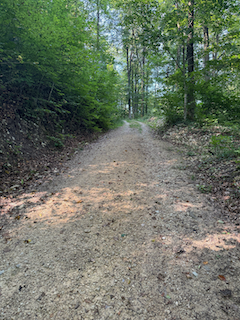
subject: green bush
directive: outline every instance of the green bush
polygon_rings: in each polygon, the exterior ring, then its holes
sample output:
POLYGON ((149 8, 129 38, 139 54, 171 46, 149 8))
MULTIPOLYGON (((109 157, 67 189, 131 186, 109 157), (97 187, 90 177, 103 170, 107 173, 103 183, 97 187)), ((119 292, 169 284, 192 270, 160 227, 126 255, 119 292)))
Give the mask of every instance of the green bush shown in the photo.
POLYGON ((213 135, 211 138, 210 144, 212 147, 216 156, 219 158, 231 158, 236 157, 239 152, 239 151, 238 147, 237 150, 234 145, 232 136, 217 135, 213 135))
POLYGON ((167 125, 173 125, 177 123, 182 122, 184 119, 183 97, 180 92, 176 91, 177 92, 168 92, 162 96, 161 100, 162 108, 165 121, 167 125))

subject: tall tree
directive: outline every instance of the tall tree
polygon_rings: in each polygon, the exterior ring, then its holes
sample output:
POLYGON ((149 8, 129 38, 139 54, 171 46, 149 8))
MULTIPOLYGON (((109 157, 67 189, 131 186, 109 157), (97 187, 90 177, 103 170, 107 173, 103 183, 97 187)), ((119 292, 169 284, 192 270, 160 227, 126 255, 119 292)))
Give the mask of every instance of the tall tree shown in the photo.
POLYGON ((186 119, 190 120, 194 120, 195 114, 195 110, 196 106, 194 93, 195 87, 194 76, 193 71, 194 73, 194 0, 189 0, 188 7, 188 27, 187 48, 187 54, 188 74, 188 78, 187 99, 187 106, 186 119))

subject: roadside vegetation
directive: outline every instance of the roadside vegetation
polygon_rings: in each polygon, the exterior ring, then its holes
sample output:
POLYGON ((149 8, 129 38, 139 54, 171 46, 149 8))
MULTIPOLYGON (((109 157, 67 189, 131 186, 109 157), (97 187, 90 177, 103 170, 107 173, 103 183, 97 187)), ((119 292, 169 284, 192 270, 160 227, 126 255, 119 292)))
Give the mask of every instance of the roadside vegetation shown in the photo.
POLYGON ((231 215, 233 219, 236 219, 240 212, 240 132, 239 128, 235 125, 230 124, 227 126, 216 125, 200 126, 196 124, 187 125, 182 122, 172 126, 167 126, 163 119, 153 117, 146 121, 153 130, 165 140, 169 141, 175 145, 174 150, 181 153, 186 162, 186 166, 179 169, 183 170, 190 169, 192 173, 189 178, 195 183, 197 189, 202 193, 211 194, 211 199, 217 203, 221 203, 221 209, 231 215))

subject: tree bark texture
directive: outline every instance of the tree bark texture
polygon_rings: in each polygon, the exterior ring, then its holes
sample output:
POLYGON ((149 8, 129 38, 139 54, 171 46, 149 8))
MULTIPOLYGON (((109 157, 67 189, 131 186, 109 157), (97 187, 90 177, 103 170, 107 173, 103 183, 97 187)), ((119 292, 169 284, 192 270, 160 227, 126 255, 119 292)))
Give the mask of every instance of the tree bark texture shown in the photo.
POLYGON ((100 32, 100 0, 97 0, 97 50, 99 50, 99 46, 100 32))
POLYGON ((208 66, 209 58, 209 52, 207 52, 209 47, 209 31, 207 26, 204 26, 203 28, 204 44, 204 53, 205 51, 204 59, 205 75, 205 80, 208 81, 209 81, 210 77, 206 70, 207 66, 208 66))
POLYGON ((188 71, 187 102, 187 111, 186 118, 189 120, 194 120, 195 113, 195 109, 196 105, 195 104, 194 89, 195 83, 193 74, 194 70, 194 43, 193 39, 194 31, 194 0, 190 0, 188 4, 189 5, 188 20, 188 28, 187 49, 187 55, 188 71))
POLYGON ((142 116, 144 116, 145 108, 145 104, 144 106, 145 100, 145 80, 144 82, 145 74, 145 48, 143 48, 143 50, 142 55, 143 53, 142 62, 142 88, 141 86, 142 94, 142 116))
POLYGON ((128 47, 126 47, 127 59, 127 66, 128 82, 128 98, 129 114, 129 118, 131 118, 131 91, 130 93, 131 89, 131 83, 130 79, 131 71, 129 60, 129 51, 128 47))

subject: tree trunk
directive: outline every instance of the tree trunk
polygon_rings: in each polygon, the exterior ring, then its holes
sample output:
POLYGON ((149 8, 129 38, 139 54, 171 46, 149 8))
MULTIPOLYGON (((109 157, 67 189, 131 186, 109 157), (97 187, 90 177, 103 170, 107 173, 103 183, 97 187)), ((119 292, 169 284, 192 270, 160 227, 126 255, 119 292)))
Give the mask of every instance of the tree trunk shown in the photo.
POLYGON ((183 66, 183 79, 184 95, 184 120, 188 119, 187 118, 187 92, 186 75, 186 68, 185 51, 185 42, 183 42, 182 53, 182 58, 183 62, 182 60, 183 66))
POLYGON ((158 74, 159 70, 158 72, 158 66, 156 69, 156 73, 155 88, 155 93, 154 104, 154 108, 156 108, 157 104, 157 86, 158 74))
POLYGON ((145 113, 147 116, 148 110, 148 91, 149 75, 149 71, 147 70, 146 82, 145 89, 145 113))
POLYGON ((130 63, 132 67, 131 68, 131 90, 132 102, 133 114, 134 118, 136 116, 135 103, 134 88, 134 65, 133 61, 132 52, 131 53, 131 59, 130 63))
POLYGON ((194 0, 190 0, 188 4, 189 5, 188 20, 188 28, 187 49, 187 54, 188 72, 188 76, 187 97, 187 106, 186 119, 190 120, 194 120, 196 104, 195 105, 194 89, 195 83, 193 74, 194 70, 194 45, 193 41, 194 29, 194 0))
POLYGON ((50 101, 54 87, 54 83, 53 81, 51 89, 49 94, 48 101, 50 101))
POLYGON ((142 55, 143 53, 142 62, 142 89, 141 87, 142 93, 142 116, 144 116, 145 106, 144 107, 145 97, 145 84, 144 79, 145 81, 144 77, 145 79, 145 69, 144 71, 145 65, 145 48, 143 48, 143 52, 142 55))
POLYGON ((97 50, 99 50, 99 49, 100 45, 99 47, 100 32, 100 0, 97 0, 97 50))
MULTIPOLYGON (((216 46, 218 46, 219 42, 219 34, 216 34, 216 46)), ((214 56, 214 59, 217 60, 217 54, 218 56, 217 48, 216 48, 214 56)))
POLYGON ((135 108, 135 113, 138 113, 137 96, 137 71, 138 73, 137 66, 137 62, 135 66, 134 82, 134 92, 135 108))
POLYGON ((207 51, 209 47, 209 31, 207 26, 205 26, 203 27, 204 43, 204 53, 205 51, 204 60, 205 76, 205 80, 208 81, 209 81, 210 77, 208 73, 207 75, 206 67, 207 68, 209 60, 209 52, 207 52, 207 51))
POLYGON ((131 120, 131 95, 130 90, 131 86, 130 79, 130 74, 131 72, 129 60, 129 51, 128 47, 126 47, 127 55, 127 65, 128 81, 128 99, 129 113, 129 117, 131 120))
MULTIPOLYGON (((180 65, 181 53, 181 45, 178 45, 177 52, 177 59, 176 70, 178 69, 180 65)), ((177 25, 178 31, 180 34, 180 24, 178 20, 177 25)), ((176 9, 178 9, 178 1, 175 5, 176 9)))

